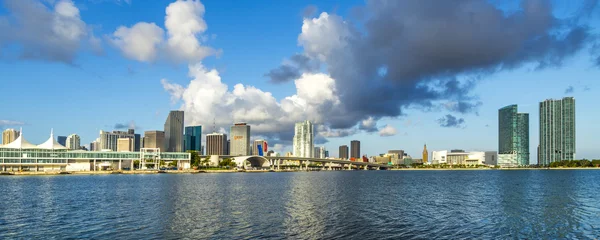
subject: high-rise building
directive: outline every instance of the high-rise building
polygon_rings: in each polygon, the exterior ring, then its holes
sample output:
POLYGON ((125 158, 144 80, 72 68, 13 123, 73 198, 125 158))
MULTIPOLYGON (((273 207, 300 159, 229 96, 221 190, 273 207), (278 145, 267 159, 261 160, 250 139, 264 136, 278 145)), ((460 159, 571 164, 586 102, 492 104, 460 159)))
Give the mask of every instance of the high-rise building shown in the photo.
POLYGON ((134 150, 135 146, 135 140, 131 138, 120 138, 119 140, 118 138, 117 151, 118 152, 131 152, 134 150))
POLYGON ((79 136, 76 134, 72 134, 68 136, 66 140, 66 148, 72 150, 76 150, 80 149, 80 136, 79 136))
POLYGON ((3 131, 2 138, 2 144, 4 144, 5 145, 10 143, 17 139, 20 135, 20 131, 18 131, 14 129, 7 129, 3 131))
POLYGON ((539 156, 539 165, 548 166, 553 162, 565 160, 574 160, 576 153, 576 139, 575 106, 575 99, 572 97, 566 97, 560 100, 546 100, 540 103, 539 130, 540 137, 539 156))
POLYGON ((100 130, 100 148, 103 150, 108 150, 117 151, 117 140, 120 138, 130 138, 134 139, 136 135, 132 134, 131 134, 127 131, 116 131, 108 132, 100 130))
POLYGON ((326 152, 327 152, 324 146, 320 146, 322 147, 319 147, 319 155, 315 155, 315 158, 319 158, 323 159, 326 158, 326 152))
MULTIPOLYGON (((500 109, 498 114, 499 128, 499 144, 498 153, 499 155, 508 154, 515 156, 509 159, 514 159, 514 162, 502 162, 503 165, 510 166, 528 166, 530 162, 529 157, 530 157, 529 148, 529 113, 518 113, 517 105, 510 105, 500 109)), ((506 156, 502 156, 502 160, 508 157, 506 156)))
POLYGON ((250 126, 245 123, 236 123, 230 127, 230 155, 237 156, 245 156, 250 155, 250 130, 251 130, 250 126))
POLYGON ((321 152, 321 148, 319 147, 314 147, 314 150, 313 155, 314 153, 314 158, 320 158, 321 152))
POLYGON ((253 155, 266 156, 266 154, 268 151, 267 141, 263 140, 255 140, 253 144, 253 155))
POLYGON ((345 160, 349 159, 349 149, 347 145, 343 145, 339 147, 339 158, 342 159, 347 159, 345 160))
POLYGON ((218 133, 214 133, 210 134, 206 134, 206 155, 226 155, 227 136, 226 134, 218 133))
POLYGON ((202 126, 189 126, 185 127, 185 137, 184 141, 185 147, 184 151, 197 151, 197 152, 201 151, 201 142, 202 130, 202 126))
POLYGON ((313 128, 313 124, 309 121, 300 122, 295 124, 295 134, 293 140, 293 155, 297 157, 301 157, 308 158, 314 157, 313 153, 314 149, 313 128))
POLYGON ((357 159, 361 158, 360 151, 360 141, 356 140, 352 140, 351 143, 351 151, 350 158, 354 158, 357 159))
POLYGON ((166 152, 184 152, 184 142, 183 138, 184 126, 184 111, 171 111, 168 116, 167 120, 166 120, 164 125, 165 141, 165 148, 166 152))
POLYGON ((67 138, 66 136, 58 136, 57 138, 57 142, 63 146, 66 146, 66 142, 67 138))
POLYGON ((329 158, 329 151, 327 150, 325 150, 324 158, 325 156, 325 158, 329 158))
POLYGON ((88 150, 93 151, 99 151, 101 150, 100 139, 101 138, 97 138, 97 139, 91 142, 90 145, 90 149, 88 150))
POLYGON ((424 148, 422 154, 422 158, 423 164, 426 164, 428 161, 428 152, 426 144, 425 143, 424 148))
POLYGON ((144 146, 144 148, 156 148, 160 149, 161 152, 163 152, 165 148, 165 133, 162 131, 145 131, 143 140, 144 146))
POLYGON ((139 152, 142 146, 143 146, 142 142, 143 142, 142 138, 140 134, 135 134, 134 132, 134 151, 139 152))

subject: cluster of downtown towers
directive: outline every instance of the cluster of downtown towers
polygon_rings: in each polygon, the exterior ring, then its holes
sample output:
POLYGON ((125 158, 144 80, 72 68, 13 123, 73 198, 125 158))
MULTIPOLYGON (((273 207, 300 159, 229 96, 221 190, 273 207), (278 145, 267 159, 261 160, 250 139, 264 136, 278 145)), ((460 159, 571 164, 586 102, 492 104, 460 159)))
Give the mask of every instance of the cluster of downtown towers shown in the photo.
MULTIPOLYGON (((576 152, 575 108, 575 100, 572 96, 557 100, 549 99, 539 103, 539 144, 537 148, 537 157, 538 165, 543 166, 547 166, 553 162, 565 160, 574 160, 576 152)), ((510 105, 500 109, 498 114, 499 128, 499 147, 498 152, 500 161, 503 156, 512 156, 513 165, 526 166, 530 165, 529 124, 529 113, 519 113, 516 105, 510 105)))

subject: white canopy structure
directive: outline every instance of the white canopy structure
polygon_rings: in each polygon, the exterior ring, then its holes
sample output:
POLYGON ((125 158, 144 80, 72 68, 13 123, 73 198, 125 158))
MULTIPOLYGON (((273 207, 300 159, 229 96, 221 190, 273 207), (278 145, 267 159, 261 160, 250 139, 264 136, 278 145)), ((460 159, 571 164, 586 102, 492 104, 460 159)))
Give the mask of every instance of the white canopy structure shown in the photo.
POLYGON ((0 148, 5 148, 24 149, 34 149, 38 147, 24 139, 22 132, 22 128, 21 131, 21 133, 19 137, 12 142, 8 144, 2 145, 0 145, 0 148))
POLYGON ((50 138, 45 142, 36 146, 38 147, 36 148, 41 149, 60 150, 68 149, 66 147, 57 142, 53 135, 53 130, 51 130, 50 138))

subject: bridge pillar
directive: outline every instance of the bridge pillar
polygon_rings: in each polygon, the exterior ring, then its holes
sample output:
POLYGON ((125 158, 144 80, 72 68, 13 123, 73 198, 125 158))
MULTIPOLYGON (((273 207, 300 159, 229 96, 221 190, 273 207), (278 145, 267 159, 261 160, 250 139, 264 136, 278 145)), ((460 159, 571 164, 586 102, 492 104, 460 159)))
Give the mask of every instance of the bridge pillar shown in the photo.
POLYGON ((309 169, 310 161, 306 161, 306 170, 309 171, 309 169))
POLYGON ((352 170, 352 164, 349 164, 348 166, 348 170, 352 170))
POLYGON ((377 167, 377 170, 380 170, 380 167, 377 167))
POLYGON ((280 170, 280 165, 281 161, 279 158, 277 161, 277 170, 280 170))
POLYGON ((302 168, 303 162, 304 161, 299 160, 299 170, 302 171, 302 170, 303 166, 302 168))
POLYGON ((331 172, 332 168, 332 162, 329 162, 329 169, 331 172))
POLYGON ((368 165, 364 165, 364 170, 368 170, 368 165))

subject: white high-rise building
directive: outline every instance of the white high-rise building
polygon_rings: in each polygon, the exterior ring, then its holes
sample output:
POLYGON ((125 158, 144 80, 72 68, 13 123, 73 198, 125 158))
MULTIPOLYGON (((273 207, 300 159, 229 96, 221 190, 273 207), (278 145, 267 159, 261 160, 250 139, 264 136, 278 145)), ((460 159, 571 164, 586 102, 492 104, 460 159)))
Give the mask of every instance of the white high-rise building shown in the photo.
POLYGON ((230 155, 235 156, 243 156, 250 155, 250 126, 245 123, 235 123, 230 129, 230 155))
POLYGON ((80 137, 76 134, 72 134, 68 136, 66 140, 66 147, 71 150, 76 150, 80 149, 81 145, 80 144, 80 137))
POLYGON ((295 134, 293 140, 293 155, 297 157, 303 157, 310 158, 314 157, 313 153, 314 149, 314 145, 313 124, 309 121, 300 122, 295 124, 295 134))

